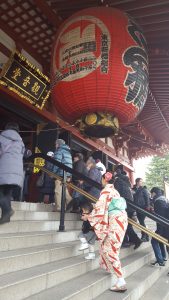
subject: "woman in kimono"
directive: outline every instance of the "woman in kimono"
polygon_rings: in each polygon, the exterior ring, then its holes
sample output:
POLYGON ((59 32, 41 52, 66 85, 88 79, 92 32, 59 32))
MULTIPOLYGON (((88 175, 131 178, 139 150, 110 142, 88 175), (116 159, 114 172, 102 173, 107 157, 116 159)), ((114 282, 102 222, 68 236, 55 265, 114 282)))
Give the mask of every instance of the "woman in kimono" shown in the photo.
POLYGON ((95 206, 91 214, 86 216, 91 225, 94 229, 99 241, 100 245, 100 266, 105 269, 112 274, 111 291, 118 292, 124 292, 127 290, 126 283, 124 279, 120 261, 119 257, 119 253, 128 224, 127 220, 126 207, 126 202, 124 198, 120 197, 119 193, 115 190, 113 184, 110 183, 112 179, 112 174, 108 172, 102 177, 102 183, 104 187, 100 194, 100 197, 95 206), (115 283, 113 285, 114 277, 114 272, 117 278, 115 283))

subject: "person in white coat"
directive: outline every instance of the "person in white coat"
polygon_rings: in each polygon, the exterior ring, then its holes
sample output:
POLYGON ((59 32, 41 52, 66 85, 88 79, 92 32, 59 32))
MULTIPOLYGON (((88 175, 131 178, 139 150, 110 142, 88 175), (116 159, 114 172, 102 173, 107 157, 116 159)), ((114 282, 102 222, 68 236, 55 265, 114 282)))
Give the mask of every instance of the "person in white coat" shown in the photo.
POLYGON ((106 168, 103 163, 102 163, 100 159, 96 159, 96 166, 100 171, 102 175, 103 176, 106 172, 106 168))
POLYGON ((5 128, 5 130, 1 132, 0 137, 0 205, 2 213, 0 220, 0 224, 7 223, 5 222, 10 222, 10 216, 14 213, 11 207, 11 202, 13 189, 17 187, 17 186, 22 187, 24 173, 23 172, 23 158, 25 147, 21 137, 18 132, 19 132, 19 128, 17 123, 8 123, 5 128))

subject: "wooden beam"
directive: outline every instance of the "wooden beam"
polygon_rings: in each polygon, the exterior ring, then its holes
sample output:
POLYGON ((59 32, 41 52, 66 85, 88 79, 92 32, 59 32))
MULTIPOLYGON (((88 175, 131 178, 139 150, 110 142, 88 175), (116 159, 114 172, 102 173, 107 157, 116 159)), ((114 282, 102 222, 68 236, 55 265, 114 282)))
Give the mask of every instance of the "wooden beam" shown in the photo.
POLYGON ((51 5, 54 9, 55 8, 60 11, 61 10, 66 11, 79 10, 86 8, 98 6, 100 3, 101 5, 101 0, 89 0, 85 1, 79 0, 67 0, 69 1, 56 2, 52 2, 51 5))
POLYGON ((139 11, 142 9, 153 8, 153 7, 157 9, 158 11, 158 6, 169 4, 169 0, 162 0, 158 1, 154 0, 140 0, 142 1, 135 0, 130 1, 130 3, 125 3, 121 1, 121 3, 117 4, 113 2, 115 1, 110 0, 106 0, 107 4, 108 4, 113 7, 124 10, 128 12, 139 11))
POLYGON ((27 51, 38 63, 42 65, 43 71, 46 75, 48 73, 49 67, 47 68, 48 67, 44 64, 44 60, 41 56, 40 58, 40 54, 36 52, 37 51, 30 46, 26 41, 21 38, 20 38, 19 34, 15 33, 14 31, 7 23, 3 22, 0 19, 0 26, 1 30, 2 30, 9 36, 14 40, 17 49, 21 49, 21 48, 27 51))
POLYGON ((54 12, 50 6, 49 6, 45 0, 33 0, 33 1, 35 4, 43 14, 48 20, 49 23, 54 27, 60 26, 60 25, 62 22, 62 20, 60 16, 54 12))
POLYGON ((145 36, 148 38, 153 37, 157 39, 159 37, 160 38, 169 37, 169 30, 167 29, 165 30, 164 30, 161 32, 158 31, 158 30, 154 32, 155 31, 147 32, 146 31, 145 36))
POLYGON ((155 24, 162 23, 168 21, 169 21, 169 14, 167 13, 164 14, 151 16, 151 19, 148 15, 148 17, 144 16, 137 18, 139 19, 135 18, 136 20, 141 26, 155 24))
POLYGON ((164 22, 151 25, 150 24, 148 25, 142 25, 142 26, 144 33, 146 33, 154 31, 156 32, 157 31, 161 31, 168 30, 169 28, 169 21, 165 22, 164 22))
POLYGON ((0 42, 0 50, 5 56, 10 57, 12 51, 10 50, 4 45, 0 42))
MULTIPOLYGON (((137 18, 148 17, 165 14, 169 12, 169 1, 167 5, 161 5, 161 1, 160 0, 160 5, 158 6, 156 6, 141 8, 138 10, 133 10, 131 13, 132 17, 137 18)), ((149 2, 148 0, 147 2, 149 2)))

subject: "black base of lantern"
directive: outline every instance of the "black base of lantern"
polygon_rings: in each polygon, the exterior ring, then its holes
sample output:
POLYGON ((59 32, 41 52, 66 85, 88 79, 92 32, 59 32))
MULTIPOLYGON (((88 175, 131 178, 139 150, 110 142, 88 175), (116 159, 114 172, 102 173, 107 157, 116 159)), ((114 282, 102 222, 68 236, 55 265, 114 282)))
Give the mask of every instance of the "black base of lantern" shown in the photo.
POLYGON ((109 137, 110 136, 115 134, 116 133, 114 129, 110 127, 106 127, 98 125, 94 125, 96 126, 87 126, 84 131, 85 134, 90 137, 101 138, 109 137))
POLYGON ((80 131, 86 134, 87 136, 92 137, 99 138, 103 138, 111 136, 117 133, 119 128, 119 126, 118 119, 108 113, 104 113, 98 112, 96 113, 91 113, 84 116, 79 120, 78 125, 80 129, 80 131))

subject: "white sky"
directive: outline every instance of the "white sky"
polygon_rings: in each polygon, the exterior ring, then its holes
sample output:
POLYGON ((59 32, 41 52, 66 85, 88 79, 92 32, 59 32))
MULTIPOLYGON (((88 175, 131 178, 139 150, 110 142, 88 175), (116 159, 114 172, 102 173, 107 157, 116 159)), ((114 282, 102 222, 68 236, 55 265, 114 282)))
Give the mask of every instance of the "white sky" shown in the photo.
POLYGON ((135 170, 134 177, 135 179, 139 177, 143 178, 144 181, 145 177, 145 174, 150 163, 152 159, 152 155, 151 157, 143 158, 136 160, 135 159, 133 163, 135 170))

